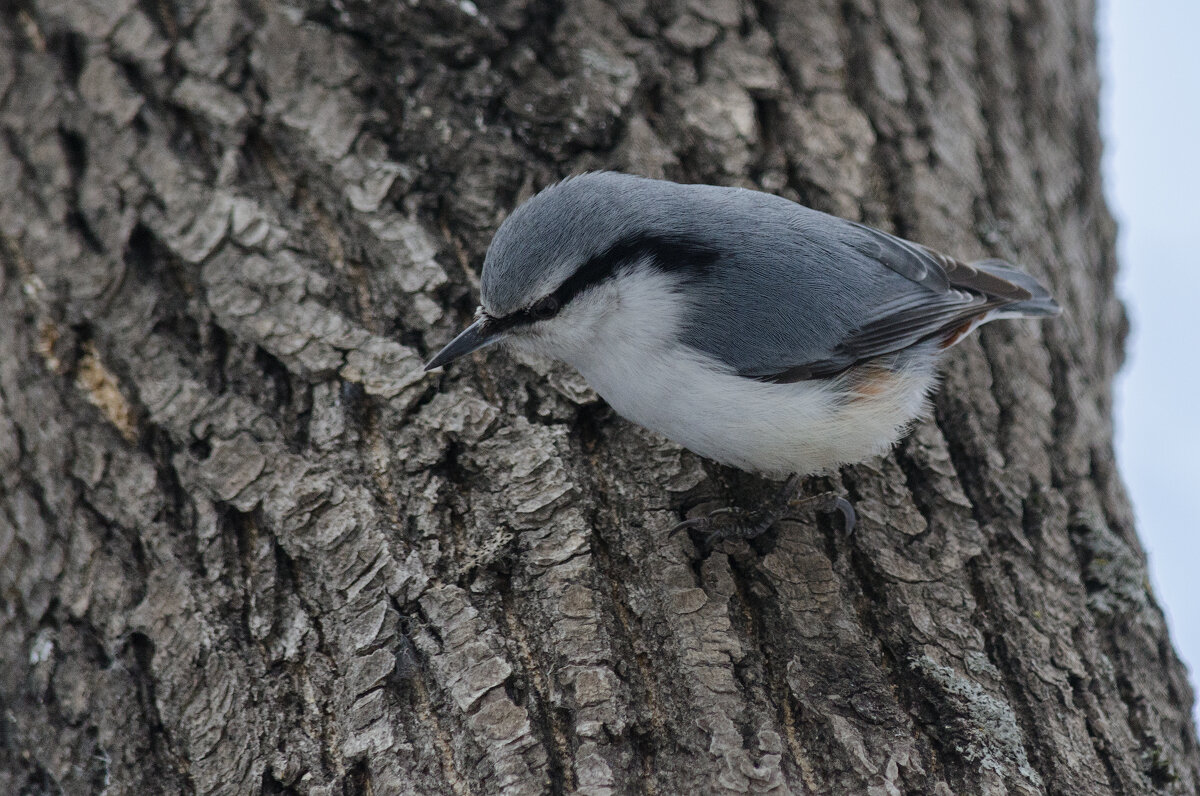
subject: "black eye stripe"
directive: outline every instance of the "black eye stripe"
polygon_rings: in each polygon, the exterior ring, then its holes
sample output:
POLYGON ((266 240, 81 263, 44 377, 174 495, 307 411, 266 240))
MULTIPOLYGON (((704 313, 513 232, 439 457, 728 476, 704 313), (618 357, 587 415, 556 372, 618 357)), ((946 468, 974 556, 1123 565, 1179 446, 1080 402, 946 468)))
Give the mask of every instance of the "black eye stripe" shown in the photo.
POLYGON ((496 333, 518 326, 530 324, 557 313, 579 294, 613 277, 623 266, 643 260, 661 271, 705 273, 719 257, 717 250, 686 236, 639 235, 617 243, 601 254, 592 258, 569 277, 552 293, 529 307, 492 320, 490 326, 496 333), (551 315, 540 315, 535 311, 540 303, 549 299, 556 300, 557 306, 551 315))
POLYGON ((557 314, 560 308, 560 302, 554 294, 543 298, 536 302, 530 307, 529 312, 535 319, 544 320, 550 318, 557 314))
POLYGON ((716 250, 688 237, 680 236, 639 235, 616 244, 600 255, 592 258, 560 285, 553 295, 558 299, 560 306, 565 306, 576 296, 586 290, 611 278, 625 265, 640 261, 649 261, 652 266, 665 271, 705 271, 720 257, 716 250))

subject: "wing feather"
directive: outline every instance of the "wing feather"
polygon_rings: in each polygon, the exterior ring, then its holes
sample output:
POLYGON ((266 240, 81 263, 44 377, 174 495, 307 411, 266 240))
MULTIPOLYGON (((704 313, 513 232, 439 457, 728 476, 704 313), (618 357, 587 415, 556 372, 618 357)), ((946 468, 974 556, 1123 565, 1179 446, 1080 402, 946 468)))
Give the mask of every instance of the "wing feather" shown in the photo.
POLYGON ((872 308, 868 318, 829 348, 826 356, 766 372, 760 368, 753 372, 742 371, 741 375, 764 381, 783 383, 834 376, 868 360, 895 353, 927 340, 941 338, 949 340, 965 325, 978 321, 992 310, 1033 298, 1031 291, 1001 277, 926 247, 854 222, 847 222, 840 242, 849 250, 908 279, 915 286, 872 308))
POLYGON ((678 330, 683 343, 716 359, 736 374, 755 379, 782 382, 831 377, 874 358, 895 354, 928 341, 949 345, 974 324, 1001 314, 1050 316, 1059 310, 1047 291, 1032 277, 998 260, 965 263, 916 243, 770 195, 730 188, 692 187, 686 192, 658 198, 663 223, 702 243, 716 255, 703 269, 673 270, 685 283, 689 309, 678 330))

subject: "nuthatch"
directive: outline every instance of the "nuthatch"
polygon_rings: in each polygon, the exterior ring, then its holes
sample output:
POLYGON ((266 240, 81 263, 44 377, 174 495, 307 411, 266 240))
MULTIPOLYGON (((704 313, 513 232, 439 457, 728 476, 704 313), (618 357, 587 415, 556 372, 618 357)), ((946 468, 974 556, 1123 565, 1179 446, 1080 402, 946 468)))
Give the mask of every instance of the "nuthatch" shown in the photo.
POLYGON ((1054 316, 1061 308, 1034 278, 997 258, 966 263, 867 226, 821 213, 780 197, 745 189, 675 183, 601 171, 570 178, 540 192, 513 212, 499 228, 485 256, 478 318, 425 366, 431 370, 499 340, 571 364, 618 413, 706 457, 741 469, 774 475, 821 472, 886 451, 925 409, 942 353, 982 323, 1001 318, 1054 316))

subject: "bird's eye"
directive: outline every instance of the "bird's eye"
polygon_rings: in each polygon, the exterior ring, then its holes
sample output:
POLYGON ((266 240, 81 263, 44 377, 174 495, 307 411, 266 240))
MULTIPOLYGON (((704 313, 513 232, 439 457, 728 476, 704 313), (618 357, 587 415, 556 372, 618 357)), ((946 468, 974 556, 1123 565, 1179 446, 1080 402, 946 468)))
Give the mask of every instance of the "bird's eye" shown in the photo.
POLYGON ((530 309, 530 313, 535 319, 542 320, 548 319, 556 315, 560 308, 559 301, 553 296, 546 296, 533 304, 530 309))

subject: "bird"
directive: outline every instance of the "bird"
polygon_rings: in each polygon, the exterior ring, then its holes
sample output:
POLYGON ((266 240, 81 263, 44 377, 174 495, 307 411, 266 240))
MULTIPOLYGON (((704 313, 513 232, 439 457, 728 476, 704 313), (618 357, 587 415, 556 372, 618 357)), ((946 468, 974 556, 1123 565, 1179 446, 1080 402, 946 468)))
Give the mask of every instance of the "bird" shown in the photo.
MULTIPOLYGON (((480 279, 480 302, 474 321, 424 365, 429 372, 496 342, 566 362, 620 415, 718 463, 771 477, 791 476, 776 508, 710 536, 754 536, 796 504, 800 476, 823 473, 887 452, 927 410, 945 352, 984 322, 1008 318, 1044 318, 1060 314, 1060 306, 1034 277, 1000 258, 968 263, 869 226, 814 210, 784 197, 744 188, 680 183, 599 170, 569 177, 528 198, 501 223, 486 252, 480 279)), ((826 504, 841 508, 852 528, 853 510, 843 498, 826 504)))

